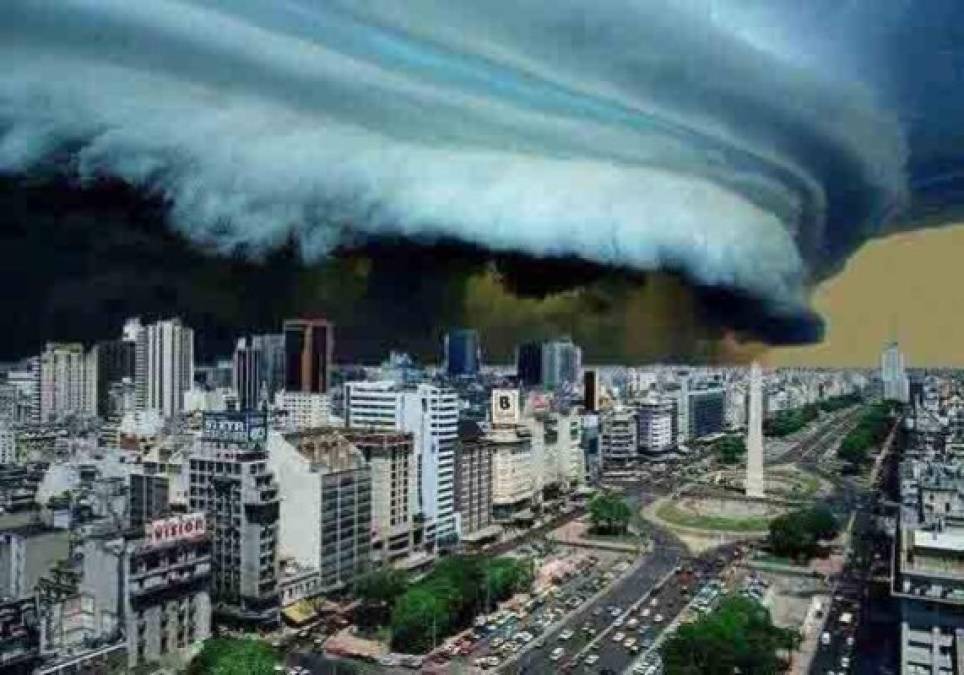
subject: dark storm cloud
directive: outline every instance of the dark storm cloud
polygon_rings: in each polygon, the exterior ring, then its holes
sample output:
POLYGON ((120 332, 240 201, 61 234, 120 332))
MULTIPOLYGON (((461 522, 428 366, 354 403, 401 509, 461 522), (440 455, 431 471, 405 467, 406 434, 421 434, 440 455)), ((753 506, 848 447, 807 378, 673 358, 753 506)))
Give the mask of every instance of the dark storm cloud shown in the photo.
MULTIPOLYGON (((383 241, 453 242, 501 254, 501 279, 524 295, 556 292, 567 284, 588 283, 574 267, 537 270, 545 282, 517 274, 513 260, 574 258, 616 270, 680 272, 700 288, 697 309, 713 323, 725 315, 737 329, 782 342, 815 338, 820 329, 805 307, 808 282, 835 269, 860 242, 882 231, 912 204, 943 207, 954 194, 962 151, 958 2, 867 0, 848 2, 677 0, 489 0, 485 2, 357 0, 307 1, 9 0, 0 27, 0 171, 24 176, 51 166, 83 184, 105 179, 129 183, 158 203, 179 233, 212 252, 266 259, 295 249, 309 261, 383 241), (710 303, 707 288, 729 288, 710 303)), ((454 314, 465 278, 432 254, 421 268, 438 289, 434 304, 416 288, 420 311, 454 314)), ((388 253, 360 283, 394 298, 399 292, 388 253)))

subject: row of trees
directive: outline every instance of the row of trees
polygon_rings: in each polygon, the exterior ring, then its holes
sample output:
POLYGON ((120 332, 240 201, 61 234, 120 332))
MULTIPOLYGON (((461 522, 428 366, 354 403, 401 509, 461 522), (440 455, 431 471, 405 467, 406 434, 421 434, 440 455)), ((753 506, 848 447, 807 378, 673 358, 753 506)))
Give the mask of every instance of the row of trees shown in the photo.
POLYGON ((838 531, 838 523, 830 509, 822 503, 811 507, 790 512, 771 520, 769 527, 769 546, 774 554, 791 558, 811 558, 817 553, 820 541, 834 538, 838 531))
POLYGON ((516 593, 528 590, 535 579, 532 561, 509 558, 488 558, 476 556, 456 556, 442 561, 425 578, 414 584, 408 586, 391 572, 376 572, 357 586, 357 592, 366 604, 377 608, 371 616, 378 616, 378 611, 386 614, 391 627, 393 650, 409 653, 424 653, 447 636, 466 627, 479 612, 491 610, 499 602, 516 593))
POLYGON ((849 394, 831 397, 825 399, 816 404, 808 404, 798 408, 781 411, 771 418, 765 421, 763 427, 765 435, 773 437, 782 437, 798 431, 818 417, 820 411, 833 412, 857 404, 861 399, 858 394, 849 394))
POLYGON ((854 429, 849 432, 838 447, 837 454, 840 459, 858 466, 866 462, 869 458, 870 449, 878 446, 885 440, 890 428, 890 404, 880 403, 866 408, 854 429))
POLYGON ((779 628, 773 624, 769 613, 765 607, 753 600, 742 596, 729 596, 723 600, 717 609, 693 623, 683 625, 663 645, 660 649, 666 675, 732 675, 737 672, 746 675, 768 675, 785 672, 788 664, 780 655, 780 651, 792 652, 798 648, 801 640, 800 634, 796 630, 779 628))
POLYGON ((605 492, 594 497, 589 503, 588 512, 592 532, 596 534, 610 535, 623 534, 627 531, 632 514, 632 510, 624 499, 618 494, 611 492, 605 492))

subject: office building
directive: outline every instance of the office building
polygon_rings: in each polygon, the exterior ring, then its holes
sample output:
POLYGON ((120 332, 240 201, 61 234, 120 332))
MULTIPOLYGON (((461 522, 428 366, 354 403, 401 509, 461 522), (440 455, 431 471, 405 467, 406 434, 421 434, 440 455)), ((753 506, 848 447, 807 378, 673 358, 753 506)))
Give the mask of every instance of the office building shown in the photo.
POLYGON ((283 322, 285 361, 285 375, 284 390, 294 392, 317 393, 328 393, 330 382, 334 343, 333 324, 323 319, 290 319, 283 322))
POLYGON ((722 387, 714 386, 691 389, 687 390, 688 402, 688 435, 690 439, 697 439, 721 433, 725 426, 726 407, 725 394, 722 387))
POLYGON ((371 510, 372 556, 375 561, 392 562, 410 557, 414 549, 414 518, 417 507, 417 469, 413 434, 408 432, 365 430, 347 428, 340 432, 362 455, 370 468, 371 478, 371 510))
POLYGON ((898 343, 894 341, 887 345, 881 354, 881 377, 883 388, 883 399, 905 403, 910 402, 910 384, 906 373, 905 360, 898 343))
POLYGON ((96 378, 96 352, 87 352, 80 343, 48 343, 39 359, 39 420, 43 423, 51 423, 60 421, 72 416, 96 416, 96 399, 97 395, 96 378))
POLYGON ((57 561, 68 558, 69 552, 69 532, 36 524, 29 524, 0 531, 0 597, 22 599, 32 595, 40 579, 57 561))
MULTIPOLYGON (((372 471, 361 452, 339 430, 328 428, 289 434, 273 432, 269 435, 271 469, 276 473, 283 498, 281 502, 281 551, 300 565, 319 572, 321 591, 334 592, 350 588, 355 580, 370 569, 373 519, 372 471)), ((389 521, 391 517, 391 505, 382 504, 380 518, 385 515, 384 508, 388 507, 389 521)))
POLYGON ((331 423, 331 400, 329 394, 285 391, 278 391, 275 397, 275 406, 277 411, 283 413, 283 425, 286 430, 296 431, 327 426, 331 423))
POLYGON ((204 512, 196 512, 155 519, 134 530, 99 532, 87 537, 82 544, 83 573, 79 588, 82 594, 94 599, 94 609, 99 625, 122 626, 127 642, 127 667, 131 669, 174 658, 186 664, 192 648, 210 636, 212 610, 210 592, 212 571, 211 542, 207 532, 204 512))
POLYGON ((486 434, 484 441, 492 447, 492 466, 491 471, 492 493, 492 515, 495 520, 503 522, 515 521, 525 525, 532 517, 531 508, 535 502, 537 489, 535 469, 533 460, 532 436, 529 429, 521 425, 493 425, 486 434))
POLYGON ((597 370, 584 370, 583 384, 584 392, 583 407, 585 412, 590 413, 598 412, 600 401, 600 391, 599 374, 597 370))
POLYGON ((540 387, 548 389, 570 389, 578 386, 581 369, 582 351, 568 337, 539 343, 535 342, 520 345, 517 350, 517 374, 520 384, 529 387, 540 387))
POLYGON ((7 464, 15 464, 17 461, 17 432, 9 419, 4 418, 0 418, 0 465, 7 464))
POLYGON ((102 420, 124 412, 116 407, 121 403, 111 396, 112 389, 125 382, 134 383, 135 373, 136 349, 136 340, 119 339, 102 341, 95 344, 97 369, 96 374, 96 386, 97 396, 96 413, 102 420))
POLYGON ((239 410, 250 410, 259 409, 269 402, 273 401, 277 393, 282 391, 284 383, 284 334, 264 334, 240 338, 237 343, 232 362, 232 386, 238 397, 239 410))
POLYGON ((635 412, 631 409, 618 406, 600 415, 599 422, 599 450, 603 467, 607 469, 622 469, 634 465, 638 460, 638 430, 635 412))
POLYGON ((279 502, 278 485, 269 467, 266 446, 267 414, 252 412, 205 413, 202 422, 202 438, 192 451, 189 464, 189 509, 207 513, 207 529, 212 539, 212 593, 215 617, 226 623, 269 628, 279 623, 278 554, 279 502))
POLYGON ((404 388, 392 382, 350 382, 345 385, 346 427, 353 429, 372 429, 406 431, 413 434, 416 451, 416 470, 419 489, 419 511, 425 521, 425 538, 430 542, 452 542, 458 538, 458 525, 454 502, 454 459, 459 411, 458 395, 454 391, 427 384, 420 384, 413 388, 404 388))
POLYGON ((6 384, 15 388, 17 392, 17 422, 39 423, 40 419, 40 356, 35 356, 24 360, 15 367, 6 372, 6 384))
POLYGON ((128 480, 129 497, 128 502, 130 526, 136 528, 141 528, 146 523, 162 516, 170 511, 171 497, 170 479, 166 474, 160 473, 134 472, 129 475, 128 480))
POLYGON ((466 421, 459 423, 458 431, 459 435, 455 458, 455 482, 456 508, 459 514, 461 532, 463 540, 468 540, 478 533, 487 530, 492 524, 492 467, 493 447, 486 439, 483 431, 476 422, 466 421))
POLYGON ((125 335, 136 335, 135 358, 135 379, 137 406, 139 410, 154 411, 166 418, 183 412, 184 394, 192 389, 194 377, 194 331, 183 325, 180 319, 170 319, 143 326, 136 320, 129 321, 125 328, 125 335))
POLYGON ((458 329, 447 332, 444 337, 443 346, 444 353, 443 357, 444 367, 448 376, 459 377, 472 377, 478 374, 481 366, 481 351, 478 333, 474 330, 464 329, 458 329))
POLYGON ((657 459, 674 450, 676 446, 676 439, 674 435, 674 424, 675 408, 673 401, 665 399, 648 399, 639 404, 637 412, 638 434, 638 450, 650 459, 657 459))

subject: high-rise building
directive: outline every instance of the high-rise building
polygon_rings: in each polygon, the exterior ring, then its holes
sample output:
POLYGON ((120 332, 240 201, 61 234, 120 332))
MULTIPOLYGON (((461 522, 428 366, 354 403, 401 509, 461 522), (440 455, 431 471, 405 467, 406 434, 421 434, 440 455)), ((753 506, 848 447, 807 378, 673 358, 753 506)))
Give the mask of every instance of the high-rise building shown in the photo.
POLYGON ((910 387, 905 367, 905 359, 898 343, 894 341, 887 345, 881 354, 881 377, 883 385, 883 399, 907 403, 910 399, 910 387))
POLYGON ((517 365, 517 376, 520 384, 529 387, 534 387, 542 385, 543 377, 542 344, 538 342, 529 342, 518 346, 516 355, 517 365))
POLYGON ((328 394, 304 392, 292 392, 283 390, 278 392, 275 397, 275 407, 285 415, 283 426, 288 430, 297 431, 328 426, 331 422, 331 400, 328 394))
POLYGON ((373 519, 372 469, 365 461, 363 454, 337 429, 328 428, 290 434, 270 433, 269 440, 271 466, 277 476, 283 499, 281 503, 281 550, 300 564, 319 571, 322 591, 327 592, 349 589, 355 580, 370 569, 373 519))
POLYGON ((86 538, 82 545, 83 572, 80 591, 89 601, 90 622, 95 625, 121 628, 127 640, 128 671, 176 655, 183 660, 192 648, 211 635, 211 542, 206 530, 204 513, 196 512, 154 519, 136 529, 95 534, 86 538))
POLYGON ((533 342, 520 345, 517 350, 517 375, 521 384, 528 387, 541 387, 549 389, 572 388, 578 385, 581 369, 582 351, 569 337, 541 342, 533 342))
POLYGON ((599 450, 604 468, 619 468, 631 465, 638 461, 638 427, 634 411, 630 409, 617 407, 601 415, 599 421, 599 450))
POLYGON ((283 322, 285 358, 285 390, 316 393, 328 393, 330 381, 334 342, 333 325, 325 319, 290 319, 283 322))
POLYGON ((129 474, 129 501, 130 527, 140 528, 146 523, 165 515, 170 510, 170 488, 168 476, 163 474, 152 474, 145 472, 138 472, 129 474))
POLYGON ((371 543, 373 559, 389 563, 411 556, 414 548, 414 517, 417 506, 417 474, 413 434, 405 432, 349 429, 342 430, 341 434, 361 452, 371 471, 371 543))
POLYGON ((16 449, 16 441, 17 433, 10 419, 6 418, 0 418, 0 465, 5 464, 13 464, 17 462, 16 449))
POLYGON ((477 331, 468 329, 456 329, 446 333, 444 339, 444 364, 447 374, 451 376, 474 376, 478 374, 481 364, 481 350, 477 331))
POLYGON ((456 447, 455 472, 456 478, 455 483, 456 505, 460 519, 462 537, 482 531, 491 525, 492 497, 492 462, 493 448, 476 422, 466 421, 459 423, 459 439, 456 447))
POLYGON ((723 387, 713 386, 704 388, 688 389, 688 422, 689 426, 688 435, 690 439, 697 439, 722 432, 725 425, 726 403, 723 387))
POLYGON ((643 402, 639 405, 637 413, 638 427, 638 446, 640 451, 651 458, 659 457, 675 448, 676 442, 674 435, 674 422, 675 408, 672 401, 664 399, 651 399, 643 402))
POLYGON ((48 343, 40 357, 39 382, 39 417, 41 422, 54 422, 71 415, 92 416, 96 415, 97 383, 96 374, 97 364, 96 351, 87 352, 80 343, 48 343))
POLYGON ((448 542, 458 538, 458 521, 454 503, 454 459, 459 410, 458 396, 454 391, 427 384, 420 384, 413 388, 404 388, 391 381, 374 382, 350 382, 345 385, 346 426, 355 429, 373 429, 407 431, 413 433, 416 451, 416 467, 419 489, 419 509, 426 522, 425 536, 428 541, 448 542))
POLYGON ((171 417, 183 411, 183 395, 192 388, 194 377, 194 334, 192 329, 183 325, 180 319, 176 318, 142 326, 134 319, 125 326, 125 335, 136 334, 135 361, 135 382, 138 409, 157 412, 165 417, 171 417))
POLYGON ((549 341, 543 344, 543 378, 542 385, 549 389, 572 388, 578 385, 582 362, 582 349, 575 345, 569 337, 549 341))
POLYGON ((215 616, 228 623, 271 628, 278 624, 280 602, 278 586, 279 489, 268 463, 267 440, 267 414, 250 412, 205 413, 202 423, 202 440, 194 446, 189 463, 190 479, 188 491, 189 509, 207 514, 207 529, 211 536, 213 576, 212 591, 215 616))
POLYGON ((585 412, 591 413, 599 411, 600 395, 600 387, 598 371, 588 369, 584 371, 583 383, 584 391, 584 403, 583 405, 585 412))
POLYGON ((96 413, 101 419, 105 419, 120 412, 113 408, 110 394, 112 386, 125 381, 133 382, 135 377, 136 340, 119 339, 100 341, 95 345, 97 369, 96 375, 97 397, 96 413))
POLYGON ((492 508, 493 518, 503 522, 515 519, 531 518, 531 508, 535 501, 538 489, 534 464, 532 434, 528 428, 519 424, 507 424, 505 425, 493 425, 488 431, 485 440, 492 448, 492 508))
POLYGON ((232 380, 232 388, 237 392, 239 408, 243 410, 254 410, 273 400, 277 392, 282 390, 284 378, 284 336, 280 334, 265 334, 239 338, 233 357, 232 380))

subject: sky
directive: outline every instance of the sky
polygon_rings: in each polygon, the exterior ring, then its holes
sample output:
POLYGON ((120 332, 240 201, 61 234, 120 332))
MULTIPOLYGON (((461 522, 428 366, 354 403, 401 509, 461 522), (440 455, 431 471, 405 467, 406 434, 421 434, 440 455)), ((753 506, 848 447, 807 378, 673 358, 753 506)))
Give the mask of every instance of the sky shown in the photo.
POLYGON ((212 351, 222 350, 234 333, 277 326, 286 311, 328 315, 337 319, 353 342, 346 355, 366 359, 391 342, 427 356, 447 323, 488 329, 497 355, 519 338, 570 332, 598 359, 740 359, 757 342, 779 345, 819 342, 825 332, 812 290, 845 267, 853 252, 875 237, 956 220, 964 200, 964 9, 957 0, 610 0, 592 3, 576 0, 408 0, 279 0, 8 0, 0 30, 0 198, 5 201, 0 239, 20 253, 11 279, 21 292, 0 296, 0 310, 15 318, 16 329, 0 337, 0 359, 36 348, 41 339, 90 339, 115 333, 120 313, 183 314, 208 331, 212 351), (248 295, 231 299, 224 279, 240 280, 248 295), (257 284, 267 273, 277 288, 257 284))
POLYGON ((964 366, 964 272, 961 262, 964 257, 964 224, 953 224, 945 228, 898 234, 866 244, 849 261, 841 273, 817 287, 813 301, 815 309, 826 319, 827 333, 820 344, 770 350, 764 358, 772 365, 878 366, 882 347, 894 337, 898 340, 910 367, 964 366))

